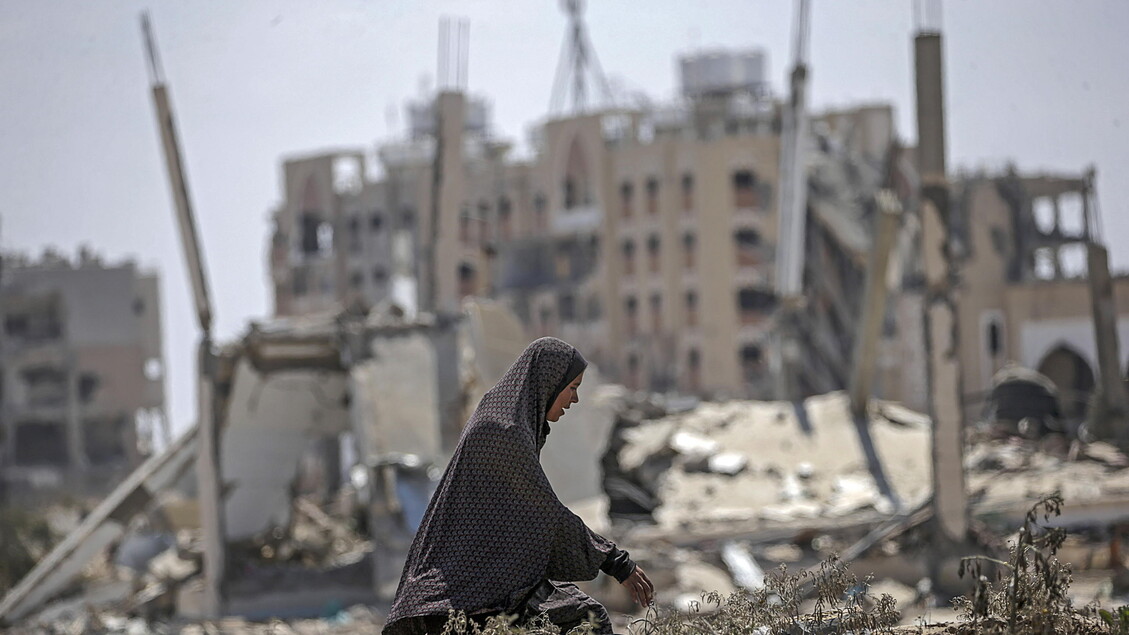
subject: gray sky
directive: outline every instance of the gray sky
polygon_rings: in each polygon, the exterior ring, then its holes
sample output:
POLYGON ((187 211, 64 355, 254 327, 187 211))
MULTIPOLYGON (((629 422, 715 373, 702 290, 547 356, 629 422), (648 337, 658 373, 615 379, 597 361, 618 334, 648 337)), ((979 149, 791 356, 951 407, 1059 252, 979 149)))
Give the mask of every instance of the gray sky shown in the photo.
MULTIPOLYGON (((280 157, 332 147, 373 148, 374 142, 402 135, 403 104, 435 78, 439 17, 446 15, 470 19, 469 89, 493 101, 495 130, 523 142, 528 126, 545 115, 567 22, 553 0, 242 0, 235 2, 0 0, 0 247, 37 253, 50 244, 70 254, 85 242, 113 261, 129 257, 161 273, 170 414, 177 430, 193 420, 193 347, 198 336, 151 104, 137 15, 149 8, 176 112, 212 290, 220 338, 233 338, 269 310, 266 257, 270 209, 280 201, 280 157)), ((943 3, 950 166, 999 168, 1011 159, 1023 170, 1079 171, 1095 163, 1105 231, 1115 268, 1129 268, 1129 220, 1123 212, 1129 196, 1129 41, 1129 3, 1118 0, 954 0, 943 3)), ((592 42, 606 73, 629 90, 644 92, 657 101, 671 98, 676 88, 675 55, 697 47, 760 47, 767 50, 773 86, 782 93, 790 57, 792 3, 781 0, 590 0, 586 13, 592 42)), ((898 110, 899 135, 914 140, 911 65, 912 3, 908 0, 813 0, 811 43, 812 97, 816 109, 868 101, 892 101, 898 110)))

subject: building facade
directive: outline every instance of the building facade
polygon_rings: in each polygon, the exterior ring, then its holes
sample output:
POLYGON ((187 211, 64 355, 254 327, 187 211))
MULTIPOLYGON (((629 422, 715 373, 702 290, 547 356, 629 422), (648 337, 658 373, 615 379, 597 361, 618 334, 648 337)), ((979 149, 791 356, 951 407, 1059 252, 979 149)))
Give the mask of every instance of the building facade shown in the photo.
POLYGON ((84 251, 74 262, 48 251, 38 260, 7 256, 0 282, 0 428, 3 434, 2 478, 10 495, 41 491, 67 491, 76 495, 101 495, 149 454, 153 434, 166 433, 158 278, 153 274, 139 272, 133 263, 108 265, 84 251))
MULTIPOLYGON (((394 301, 429 311, 454 313, 467 295, 502 298, 522 320, 529 338, 553 334, 574 343, 611 378, 632 388, 714 396, 774 397, 770 365, 778 302, 774 287, 779 211, 781 104, 765 89, 763 67, 735 84, 730 73, 714 84, 697 59, 683 60, 682 99, 667 106, 582 113, 546 121, 534 130, 530 159, 512 160, 509 143, 490 135, 487 105, 460 92, 442 92, 429 104, 412 106, 408 139, 378 148, 380 179, 364 178, 365 166, 349 170, 362 176, 352 181, 334 176, 333 165, 346 159, 360 161, 359 153, 330 153, 285 162, 284 203, 278 208, 271 253, 277 315, 394 301), (312 209, 325 225, 308 221, 312 209)), ((808 227, 805 239, 800 386, 807 395, 844 388, 849 381, 874 228, 874 195, 882 188, 895 189, 905 209, 887 285, 891 288, 879 344, 875 395, 927 408, 926 368, 914 150, 898 147, 892 106, 866 104, 813 116, 807 148, 808 227)), ((955 208, 950 229, 962 274, 957 290, 961 327, 962 387, 971 416, 995 372, 1010 360, 1033 365, 1022 333, 1038 331, 1040 294, 1087 283, 1070 265, 1073 251, 1092 238, 1092 178, 1023 176, 953 178, 955 208)), ((1081 325, 1090 318, 1088 302, 1064 309, 1081 325)))

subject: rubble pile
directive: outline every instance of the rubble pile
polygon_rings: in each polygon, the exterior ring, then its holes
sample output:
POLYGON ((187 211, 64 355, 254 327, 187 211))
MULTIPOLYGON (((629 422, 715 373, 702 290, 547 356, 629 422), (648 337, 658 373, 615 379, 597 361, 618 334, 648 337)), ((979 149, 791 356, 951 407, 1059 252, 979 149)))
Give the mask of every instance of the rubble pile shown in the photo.
POLYGON ((882 492, 868 462, 860 435, 849 413, 847 396, 839 392, 807 399, 799 409, 786 402, 733 401, 724 403, 704 403, 686 411, 617 427, 616 469, 653 498, 652 516, 656 525, 649 535, 713 534, 726 527, 746 532, 760 527, 816 520, 835 521, 860 513, 886 517, 908 501, 920 501, 929 495, 929 429, 927 419, 893 404, 880 406, 869 422, 869 433, 885 479, 891 484, 891 492, 882 492))

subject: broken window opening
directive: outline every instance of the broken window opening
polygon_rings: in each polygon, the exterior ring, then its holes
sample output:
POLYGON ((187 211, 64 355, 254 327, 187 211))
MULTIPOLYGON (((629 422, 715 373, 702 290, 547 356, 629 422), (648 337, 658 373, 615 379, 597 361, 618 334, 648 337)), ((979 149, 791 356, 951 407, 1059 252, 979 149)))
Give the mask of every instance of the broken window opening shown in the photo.
POLYGON ((661 243, 659 237, 656 235, 651 235, 648 239, 647 248, 648 246, 649 271, 652 273, 657 273, 660 268, 660 249, 661 243))
POLYGON ((565 178, 563 185, 563 190, 564 206, 565 210, 570 210, 578 206, 577 187, 572 178, 565 178))
POLYGON ((761 236, 756 230, 747 228, 736 231, 735 235, 737 262, 739 267, 757 266, 761 264, 760 250, 761 240, 761 236))
POLYGON ((700 389, 701 371, 701 365, 700 352, 696 349, 690 349, 687 354, 687 380, 688 388, 692 391, 696 391, 700 389))
POLYGON ((622 216, 625 218, 631 217, 633 213, 633 185, 628 181, 624 181, 621 185, 620 191, 621 207, 622 216))
POLYGON ((634 296, 630 296, 625 301, 626 329, 628 336, 636 336, 638 328, 638 304, 637 300, 634 296))
POLYGON ((471 265, 467 263, 461 263, 458 268, 458 286, 460 299, 477 294, 477 274, 475 268, 471 265))
POLYGON ((21 373, 26 386, 27 402, 32 406, 61 406, 67 402, 67 375, 65 371, 56 367, 44 366, 35 366, 23 369, 21 373))
POLYGON ((1096 385, 1094 372, 1084 358, 1069 346, 1061 345, 1047 354, 1037 367, 1037 371, 1047 377, 1057 386, 1063 415, 1069 420, 1082 421, 1087 413, 1090 396, 1096 385))
POLYGON ((100 384, 100 378, 96 375, 92 373, 83 373, 80 375, 78 388, 79 398, 82 403, 88 403, 92 402, 95 394, 100 384))
POLYGON ((645 185, 647 198, 646 206, 648 214, 653 215, 658 212, 658 204, 659 182, 657 178, 652 176, 648 178, 645 185))
POLYGON ((690 173, 685 173, 681 180, 682 210, 688 214, 693 212, 694 198, 694 176, 690 173))
POLYGON ((746 383, 753 383, 760 380, 764 371, 763 354, 760 346, 753 344, 748 344, 743 346, 740 352, 740 358, 743 378, 746 383))
POLYGON ((489 203, 484 200, 479 202, 478 207, 478 215, 476 220, 477 232, 477 243, 479 247, 483 247, 488 244, 490 237, 489 212, 489 203))
POLYGON ((993 357, 998 356, 1001 352, 1002 348, 1001 331, 1001 327, 998 321, 994 319, 988 323, 986 335, 987 347, 989 354, 993 357))
POLYGON ((695 327, 698 323, 698 297, 696 292, 691 290, 691 291, 686 292, 685 298, 686 312, 686 323, 688 327, 695 327))
POLYGON ((28 466, 44 465, 51 466, 66 466, 69 462, 69 457, 64 424, 60 422, 34 422, 17 423, 14 436, 14 456, 16 464, 28 466))
POLYGON ((684 259, 684 265, 687 270, 693 270, 696 266, 696 236, 692 233, 686 233, 683 237, 684 259))
POLYGON ((363 248, 363 244, 361 232, 361 222, 359 216, 354 215, 349 218, 348 225, 349 249, 351 253, 357 253, 361 252, 363 248))
POLYGON ((738 208, 755 208, 759 206, 759 202, 756 189, 758 180, 755 174, 752 170, 739 170, 734 173, 733 178, 733 185, 735 205, 738 208))
POLYGON ((308 211, 301 214, 301 221, 300 248, 303 255, 307 257, 318 255, 320 250, 319 241, 319 231, 321 224, 320 216, 317 212, 308 211))
POLYGON ((1052 235, 1057 231, 1059 219, 1054 199, 1048 196, 1036 198, 1032 201, 1032 214, 1035 225, 1038 232, 1044 235, 1052 235))
POLYGON ((381 231, 384 221, 383 216, 379 209, 372 211, 370 218, 370 231, 374 233, 381 231))
POLYGON ((638 356, 633 353, 628 356, 627 365, 628 376, 626 382, 629 387, 634 390, 638 390, 641 386, 640 377, 640 366, 638 356))
POLYGON ((382 284, 386 282, 388 278, 388 274, 385 268, 381 266, 375 266, 372 272, 372 277, 374 282, 378 284, 382 284))
POLYGON ((511 217, 511 204, 509 198, 502 196, 498 201, 498 228, 500 240, 507 241, 512 238, 511 217))
POLYGON ((624 274, 627 276, 631 276, 635 274, 635 261, 634 263, 635 246, 633 241, 629 239, 624 241, 622 247, 622 251, 624 262, 624 274))
POLYGON ((1040 248, 1035 251, 1034 258, 1034 275, 1036 279, 1043 280, 1051 280, 1056 277, 1057 271, 1055 253, 1052 248, 1040 248))
POLYGON ((1087 222, 1083 194, 1077 191, 1063 192, 1058 197, 1058 208, 1059 228, 1063 234, 1071 237, 1086 238, 1087 222))
POLYGON ((754 324, 760 321, 763 317, 774 309, 776 305, 776 297, 773 293, 751 288, 740 289, 738 296, 738 304, 740 321, 742 325, 754 324))

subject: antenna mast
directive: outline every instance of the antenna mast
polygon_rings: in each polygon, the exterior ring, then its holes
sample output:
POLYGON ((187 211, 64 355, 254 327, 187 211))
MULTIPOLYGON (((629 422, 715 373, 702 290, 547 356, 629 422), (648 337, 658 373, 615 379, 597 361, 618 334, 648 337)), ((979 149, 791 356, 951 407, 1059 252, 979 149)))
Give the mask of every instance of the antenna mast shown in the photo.
POLYGON ((570 27, 564 43, 555 77, 550 106, 550 112, 556 114, 565 112, 570 85, 572 90, 571 111, 578 114, 586 111, 588 107, 588 77, 589 73, 600 93, 601 103, 605 105, 614 105, 611 90, 588 37, 582 14, 584 6, 583 0, 562 0, 562 6, 569 16, 570 27))

